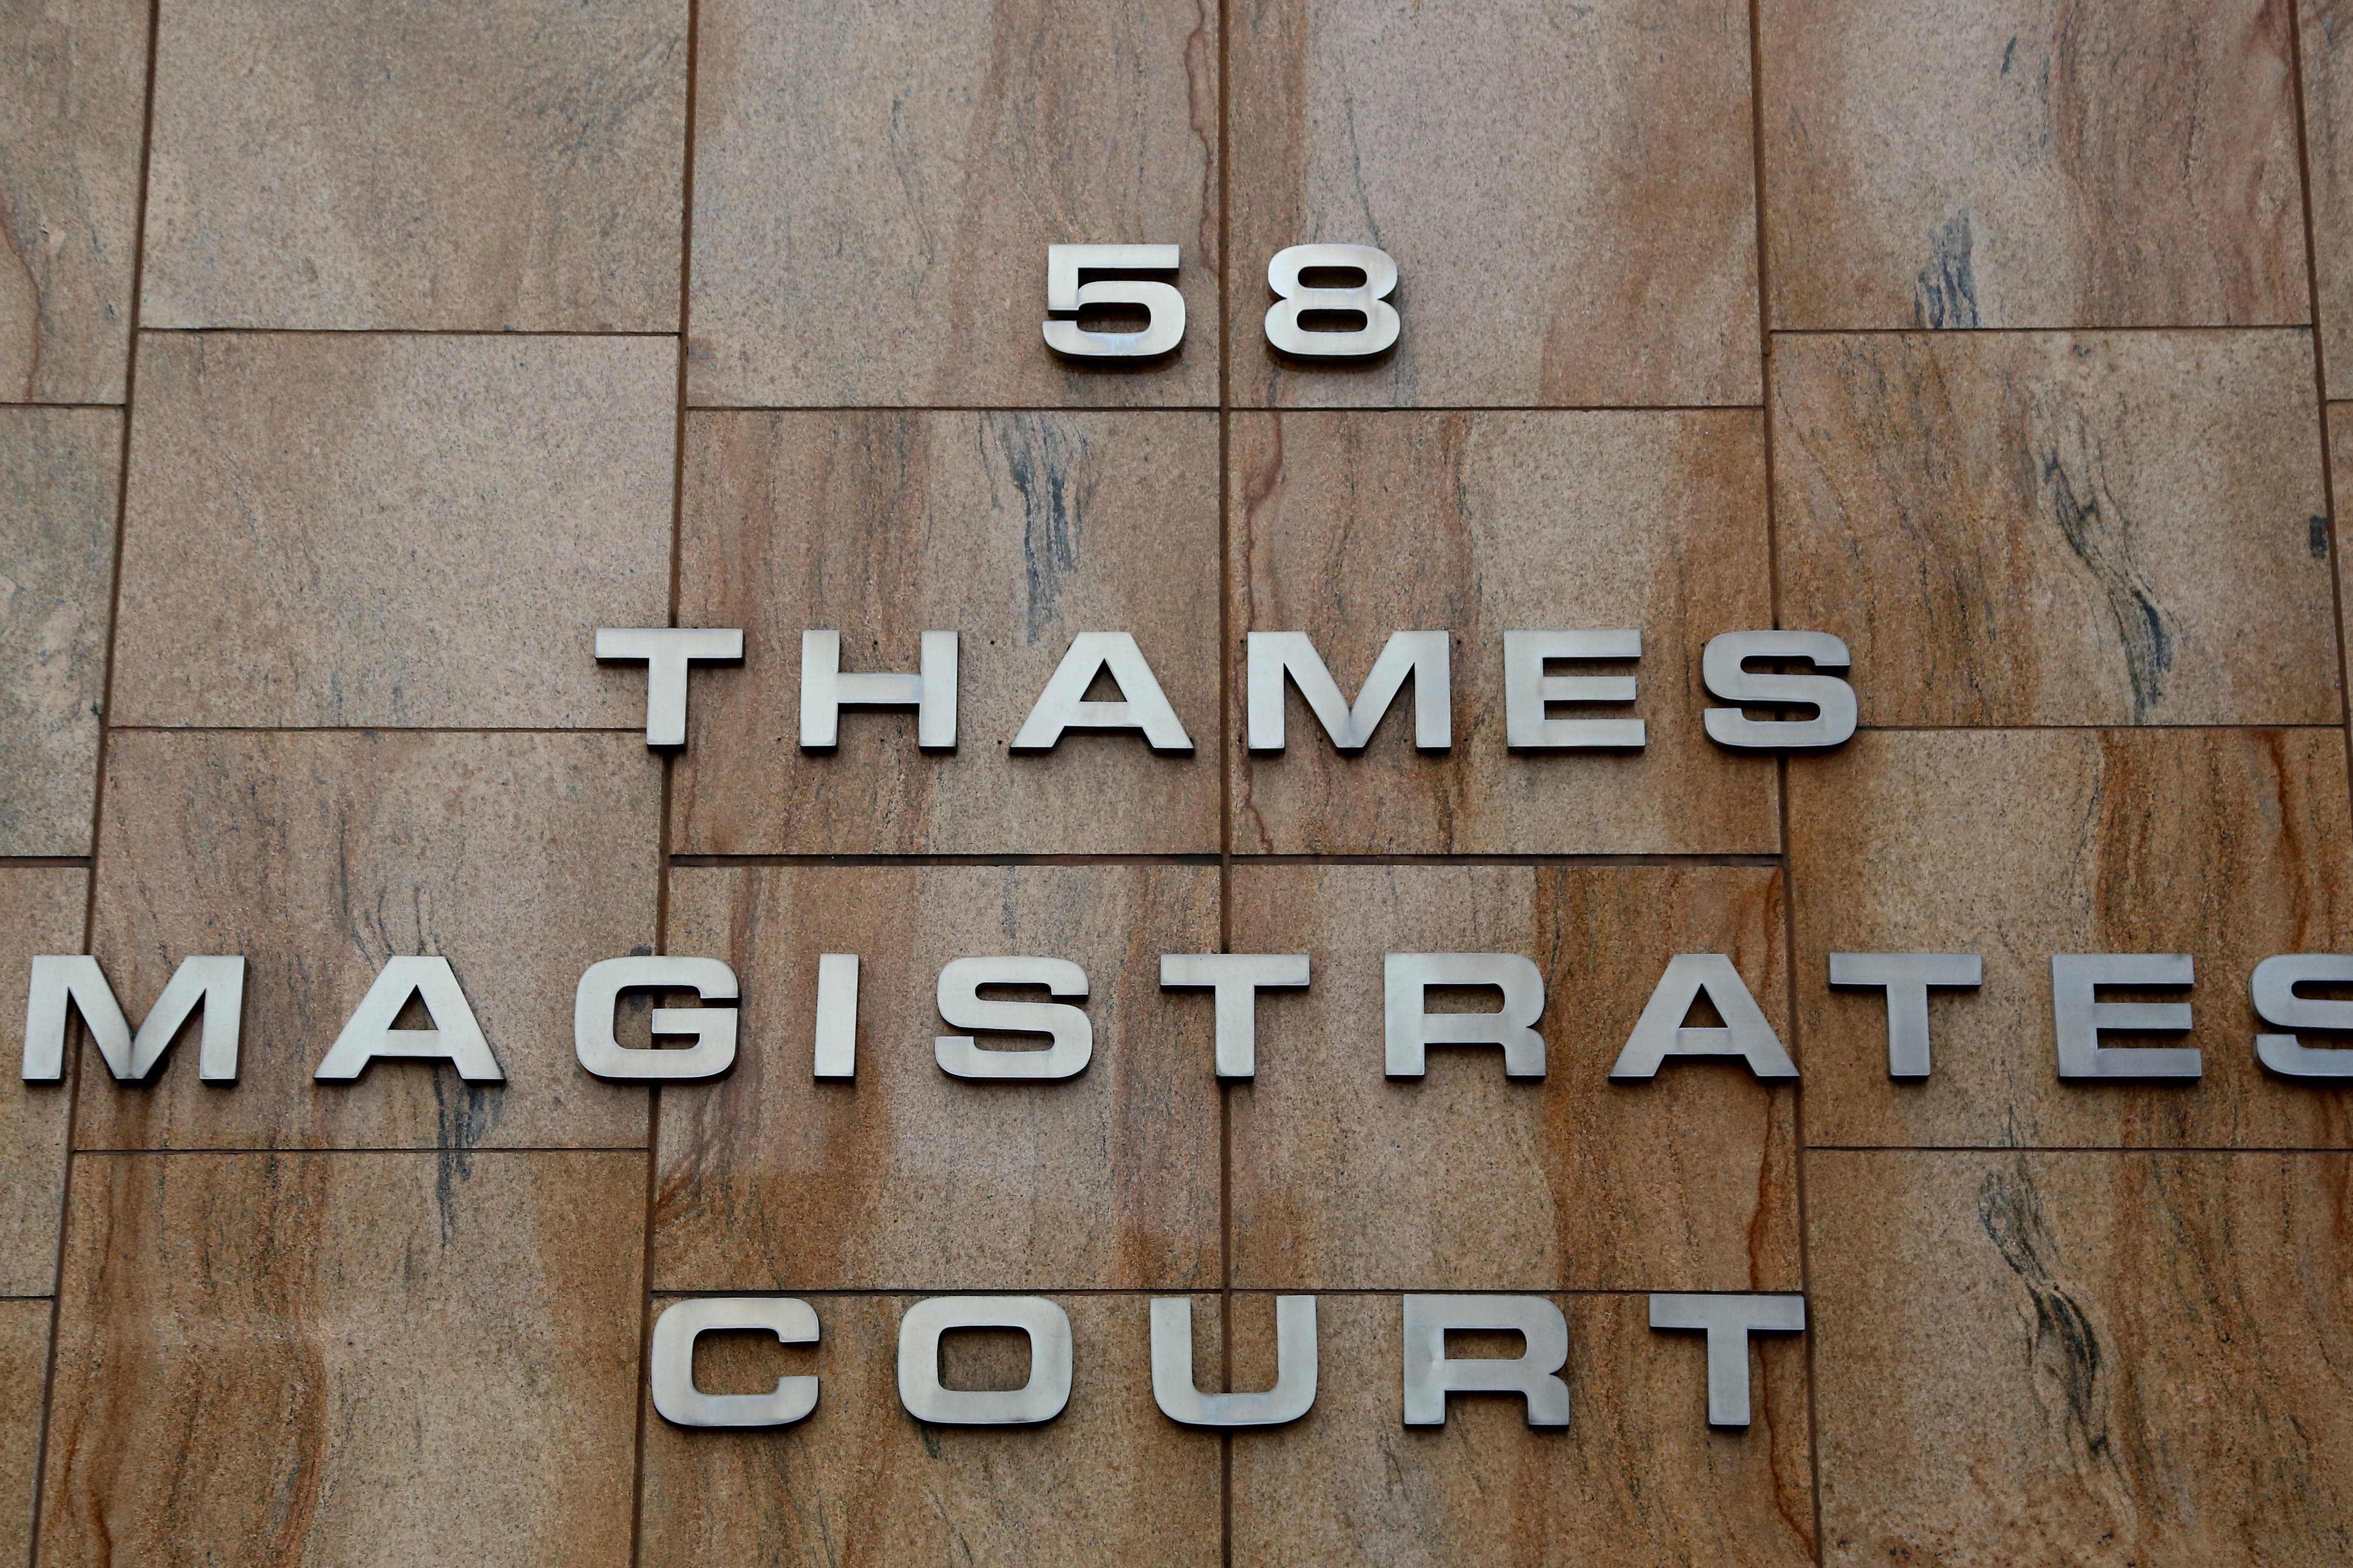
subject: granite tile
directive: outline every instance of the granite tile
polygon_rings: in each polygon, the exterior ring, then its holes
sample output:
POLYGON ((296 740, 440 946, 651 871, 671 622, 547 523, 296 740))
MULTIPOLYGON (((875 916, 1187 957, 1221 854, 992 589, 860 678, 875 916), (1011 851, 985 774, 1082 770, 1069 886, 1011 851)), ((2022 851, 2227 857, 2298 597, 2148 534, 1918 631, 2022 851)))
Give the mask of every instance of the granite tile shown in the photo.
POLYGON ((2310 343, 2305 333, 2210 331, 2190 333, 1793 336, 1776 346, 1774 392, 1782 608, 1786 624, 1836 633, 1850 645, 1863 724, 2339 723, 2343 715, 2310 343))
POLYGON ((142 317, 149 327, 675 331, 678 325, 689 5, 681 0, 421 0, 390 8, 348 0, 289 8, 266 0, 174 0, 159 32, 142 317))
MULTIPOLYGON (((1217 951, 1219 889, 1214 866, 681 868, 672 872, 670 951, 725 958, 741 979, 744 1047, 728 1079, 665 1088, 660 1102, 653 1279, 660 1289, 1190 1289, 1217 1283, 1220 1121, 1208 1005, 1159 991, 1159 955, 1217 951), (951 1031, 936 1013, 936 976, 954 958, 1007 953, 1067 958, 1087 973, 1093 1058, 1075 1079, 1052 1082, 979 1082, 950 1077, 936 1065, 932 1040, 951 1031), (829 952, 861 955, 857 1079, 817 1082, 811 1052, 818 956, 829 952)), ((981 1036, 984 1043, 1027 1049, 1034 1038, 981 1036)))
POLYGON ((141 406, 131 450, 113 721, 132 725, 642 726, 645 668, 598 666, 592 654, 595 627, 667 625, 675 410, 675 349, 651 339, 150 334, 142 344, 141 406))
POLYGON ((10 263, 0 276, 0 402, 121 403, 125 395, 150 7, 139 0, 14 0, 0 11, 0 183, 10 263))
MULTIPOLYGON (((697 1360, 699 1384, 710 1392, 765 1392, 779 1376, 814 1374, 821 1380, 818 1408, 804 1423, 780 1430, 687 1430, 648 1417, 640 1560, 649 1568, 712 1564, 950 1562, 979 1567, 1145 1563, 1209 1568, 1220 1560, 1220 1444, 1217 1436, 1176 1426, 1154 1405, 1149 1364, 1148 1297, 1096 1293, 1056 1298, 1072 1325, 1072 1390, 1065 1413, 1042 1426, 999 1428, 921 1426, 902 1408, 894 1378, 898 1321, 916 1297, 813 1297, 821 1332, 816 1346, 786 1348, 744 1334, 708 1337, 697 1360)), ((1028 1353, 1018 1332, 951 1334, 943 1343, 944 1377, 952 1387, 1016 1387, 1027 1378, 1028 1353)), ((1196 1344, 1215 1346, 1217 1299, 1196 1299, 1196 1344)))
POLYGON ((2308 175, 2316 318, 2331 396, 2353 394, 2353 8, 2340 0, 2297 0, 2304 109, 2305 158, 2308 175))
MULTIPOLYGON (((1786 1045, 1786 983, 1780 875, 1770 868, 1242 865, 1233 871, 1231 952, 1309 953, 1314 975, 1306 993, 1267 995, 1258 1007, 1256 1080, 1230 1091, 1232 1282, 1238 1287, 1302 1289, 1793 1289, 1798 1282, 1792 1088, 1767 1089, 1740 1062, 1670 1064, 1651 1081, 1613 1084, 1607 1077, 1672 955, 1685 951, 1727 952, 1786 1045), (1422 1080, 1384 1077, 1382 955, 1393 951, 1527 954, 1546 975, 1546 1079, 1507 1080, 1493 1047, 1432 1049, 1422 1080)), ((1466 994, 1462 1006, 1493 1010, 1491 992, 1466 994)))
POLYGON ((239 1078, 233 1089, 199 1082, 187 1039, 150 1084, 118 1084, 91 1048, 83 1051, 77 1148, 644 1146, 648 1127, 645 1090, 593 1079, 577 1066, 571 1042, 575 985, 590 963, 651 948, 658 895, 659 770, 636 735, 126 732, 110 745, 92 944, 128 1014, 142 1016, 185 955, 241 952, 248 959, 239 1078), (504 1076, 503 1083, 465 1082, 447 1062, 377 1060, 353 1083, 316 1082, 315 1069, 391 954, 447 956, 504 1076))
POLYGON ((0 1300, 0 1552, 12 1561, 29 1561, 52 1308, 47 1300, 0 1300))
POLYGON ((2081 5, 2073 0, 2000 0, 1961 7, 1929 0, 1764 0, 1759 15, 1761 117, 1773 326, 1779 329, 2169 326, 2302 322, 2308 319, 2288 7, 2273 0, 2149 0, 2135 5, 2081 5))
POLYGON ((1822 1152, 1809 1159, 1810 1249, 1824 1561, 1832 1564, 1932 1563, 1963 1568, 2038 1563, 2312 1565, 2340 1563, 2353 1547, 2353 1258, 2344 1221, 2353 1171, 2342 1154, 1822 1152))
POLYGON ((1746 12, 1700 0, 1603 0, 1572 8, 1524 0, 1466 7, 1403 7, 1376 0, 1271 0, 1237 11, 1229 26, 1233 285, 1229 294, 1232 398, 1246 406, 1755 404, 1759 385, 1755 209, 1746 12), (1265 340, 1266 264, 1280 249, 1304 243, 1372 244, 1398 263, 1398 343, 1366 364, 1278 361, 1265 340))
POLYGON ((974 0, 799 4, 787 0, 711 0, 699 15, 689 399, 698 405, 1200 405, 1219 401, 1218 48, 1211 11, 1182 0, 974 0), (1176 244, 1187 324, 1181 346, 1168 359, 1124 369, 1060 359, 1043 342, 1046 249, 1050 244, 1176 244))
POLYGON ((2255 1060, 2248 979, 2254 964, 2273 953, 2353 952, 2353 842, 2341 731, 2129 730, 1862 732, 1837 757, 1791 774, 1790 828, 1800 1038, 1805 1046, 1808 1140, 1820 1144, 2026 1146, 2343 1146, 2353 1142, 2353 1091, 2272 1077, 2255 1060), (2054 952, 2189 952, 2196 962, 2195 988, 2158 997, 2191 1003, 2195 1029, 2158 1042, 2200 1047, 2205 1076, 2193 1083, 2064 1083, 2057 1078, 2049 960, 2054 952), (1931 1005, 1932 1078, 1898 1084, 1887 1078, 1885 1005, 1879 993, 1827 989, 1830 951, 1980 953, 1985 979, 1979 990, 1935 992, 1931 1005))
POLYGON ((77 1164, 45 1487, 40 1563, 542 1564, 622 1563, 628 1556, 641 1301, 642 1156, 614 1153, 200 1153, 86 1157, 77 1164))
POLYGON ((1659 413, 1313 413, 1240 415, 1230 422, 1229 697, 1232 843, 1238 853, 1773 853, 1779 848, 1776 772, 1769 758, 1730 754, 1704 738, 1699 652, 1716 631, 1771 626, 1761 420, 1749 411, 1659 413), (1248 633, 1304 630, 1351 700, 1395 630, 1452 631, 1453 748, 1445 753, 1417 751, 1409 689, 1362 753, 1340 754, 1295 690, 1287 693, 1286 752, 1252 755, 1246 750, 1248 633), (1643 752, 1512 752, 1506 746, 1503 633, 1514 629, 1639 629, 1644 658, 1593 672, 1637 675, 1637 703, 1580 710, 1588 717, 1639 717, 1648 728, 1643 752))
POLYGON ((0 854, 28 856, 79 855, 89 853, 111 594, 122 416, 102 410, 0 408, 0 854))
POLYGON ((15 1069, 22 1061, 24 1009, 33 955, 82 952, 89 872, 79 868, 0 867, 0 1296, 46 1294, 54 1289, 58 1237, 67 1157, 69 1084, 25 1083, 15 1069))
MULTIPOLYGON (((1565 1432, 1529 1429, 1520 1398, 1455 1395, 1443 1428, 1408 1428, 1400 1423, 1400 1299, 1386 1295, 1323 1296, 1317 1306, 1322 1372, 1315 1405, 1295 1425, 1233 1440, 1232 1562, 1243 1565, 1377 1563, 1408 1565, 1560 1564, 1804 1564, 1814 1561, 1804 1347, 1799 1336, 1757 1336, 1752 1342, 1753 1426, 1744 1431, 1712 1431, 1704 1422, 1704 1368, 1690 1336, 1653 1334, 1641 1295, 1555 1297, 1569 1321, 1570 1423, 1565 1432)), ((1235 1384, 1269 1387, 1275 1367, 1272 1305, 1263 1295, 1234 1297, 1235 1384)), ((1454 1348, 1454 1354, 1518 1353, 1507 1338, 1491 1349, 1454 1348)))
POLYGON ((1208 413, 843 413, 699 414, 689 417, 680 589, 681 624, 744 627, 744 665, 694 678, 688 745, 675 773, 675 848, 716 853, 1215 852, 1218 848, 1218 420, 1208 413), (1190 755, 1154 752, 1135 732, 1068 735, 1051 753, 1011 755, 1009 743, 1079 632, 1132 632, 1197 750, 1190 755), (915 671, 924 630, 960 632, 959 747, 954 754, 920 752, 912 712, 847 710, 832 753, 804 752, 797 744, 801 632, 839 630, 844 669, 915 671))
MULTIPOLYGON (((2353 484, 2353 407, 2343 404, 2331 403, 2324 405, 2324 419, 2329 448, 2331 474, 2345 473, 2353 484)), ((2340 606, 2346 602, 2347 573, 2340 550, 2337 570, 2338 603, 2340 606)), ((2345 679, 2353 682, 2353 646, 2346 648, 2345 679)), ((2341 534, 2332 526, 2330 538, 2342 538, 2341 534)))

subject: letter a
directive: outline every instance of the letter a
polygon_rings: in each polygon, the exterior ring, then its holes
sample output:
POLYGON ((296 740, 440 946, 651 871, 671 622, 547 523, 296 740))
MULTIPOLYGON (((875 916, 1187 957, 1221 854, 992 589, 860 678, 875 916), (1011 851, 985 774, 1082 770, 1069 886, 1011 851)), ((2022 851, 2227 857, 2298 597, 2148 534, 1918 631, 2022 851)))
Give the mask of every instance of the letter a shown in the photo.
POLYGON ((1609 1077, 1617 1080, 1651 1079, 1669 1057, 1736 1057, 1745 1058, 1758 1079, 1795 1079, 1799 1072, 1727 956, 1718 953, 1683 953, 1671 961, 1609 1077), (1681 1026, 1695 999, 1704 993, 1728 1026, 1720 1029, 1681 1026))
POLYGON ((436 956, 393 956, 388 961, 314 1074, 319 1080, 355 1080, 374 1058, 387 1058, 448 1059, 468 1081, 503 1081, 502 1073, 446 958, 436 956), (436 1026, 429 1030, 393 1028, 394 1022, 412 994, 419 996, 436 1026))

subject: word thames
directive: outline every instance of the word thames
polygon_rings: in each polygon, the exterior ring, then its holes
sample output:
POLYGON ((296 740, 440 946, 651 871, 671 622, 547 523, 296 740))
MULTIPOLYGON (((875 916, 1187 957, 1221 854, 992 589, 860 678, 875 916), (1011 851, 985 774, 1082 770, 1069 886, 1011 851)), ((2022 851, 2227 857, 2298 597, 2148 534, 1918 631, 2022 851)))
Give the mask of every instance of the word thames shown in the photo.
MULTIPOLYGON (((1247 744, 1254 753, 1286 750, 1285 687, 1295 687, 1337 750, 1362 751, 1411 679, 1414 744, 1421 752, 1446 752, 1452 746, 1451 637, 1444 630, 1401 630, 1391 635, 1353 701, 1345 696, 1306 633, 1251 631, 1246 642, 1247 744)), ((1704 728, 1713 742, 1733 750, 1814 751, 1839 746, 1855 732, 1858 710, 1852 687, 1834 675, 1750 669, 1751 661, 1804 662, 1818 671, 1850 668, 1847 645, 1831 634, 1797 630, 1747 630, 1720 634, 1705 644, 1701 666, 1706 689, 1731 706, 1704 710, 1704 728), (1747 706, 1812 708, 1807 719, 1754 720, 1742 710, 1747 706)), ((1552 663, 1633 662, 1642 655, 1639 629, 1504 631, 1506 745, 1514 752, 1642 750, 1648 736, 1643 720, 1553 717, 1555 704, 1631 704, 1638 696, 1634 675, 1552 674, 1552 663)), ((1132 633, 1112 631, 1078 634, 1009 744, 1014 752, 1050 752, 1071 731, 1136 731, 1155 752, 1190 753, 1194 744, 1132 633), (1089 700, 1084 693, 1106 677, 1120 691, 1119 700, 1089 700)), ((913 709, 921 750, 953 752, 958 739, 959 634, 951 630, 924 631, 916 673, 843 672, 838 629, 802 632, 798 742, 807 751, 835 748, 842 708, 913 709)), ((594 640, 596 658, 648 665, 647 744, 661 749, 686 744, 688 678, 692 664, 740 661, 744 653, 741 628, 599 628, 594 640)))

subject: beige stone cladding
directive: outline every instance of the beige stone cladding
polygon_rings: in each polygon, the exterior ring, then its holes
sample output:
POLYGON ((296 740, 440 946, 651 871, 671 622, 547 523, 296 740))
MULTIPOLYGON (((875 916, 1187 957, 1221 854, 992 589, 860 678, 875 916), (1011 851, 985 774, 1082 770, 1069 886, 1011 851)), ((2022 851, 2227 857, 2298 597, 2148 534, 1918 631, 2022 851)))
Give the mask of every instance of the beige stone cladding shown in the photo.
POLYGON ((2340 0, 0 0, 0 1542, 34 1567, 1185 1566, 2316 1568, 2353 1560, 2352 1032, 2282 1022, 2266 960, 2353 954, 2346 571, 2333 492, 2352 462, 2353 10, 2340 0), (2100 986, 2100 1047, 2196 1052, 2195 1078, 2063 1078, 2086 1046, 2067 954, 2161 961, 2191 984, 2100 986), (1054 333, 1185 329, 1156 356, 1073 355, 1049 346, 1049 249, 1173 247, 1175 269, 1087 261, 1097 295, 1054 333), (1928 1075, 1891 1056, 1891 994, 1831 979, 1849 954, 1974 957, 1983 980, 1927 992, 1928 1075), (1857 725, 1824 749, 1734 743, 1813 705, 1728 691, 1725 636, 1762 636, 1746 679, 1843 678, 1857 725), (1284 270, 1306 245, 1380 250, 1398 337, 1363 357, 1303 352, 1360 325, 1350 265, 1284 270), (682 744, 648 735, 677 672, 596 652, 600 631, 741 633, 683 670, 682 744), (1315 1300, 1314 1400, 1280 1426, 1206 1428, 1191 1401, 1297 1387, 1299 1296, 1315 1300), (1026 1426, 920 1420, 929 1396, 1054 1386, 1068 1324, 1068 1402, 1026 1426), (695 1399, 786 1399, 814 1378, 814 1405, 783 1426, 690 1426, 695 1399), (725 965, 621 991, 607 1019, 591 966, 670 956, 725 965), (1723 1342, 1672 1326, 1748 1298, 1784 1327, 1723 1342), (902 1363, 902 1328, 944 1299, 982 1318, 902 1363), (1219 954, 1268 960, 1246 1016, 1200 978, 1219 954), (1498 1370, 1559 1335, 1565 1426, 1543 1376, 1498 1370))

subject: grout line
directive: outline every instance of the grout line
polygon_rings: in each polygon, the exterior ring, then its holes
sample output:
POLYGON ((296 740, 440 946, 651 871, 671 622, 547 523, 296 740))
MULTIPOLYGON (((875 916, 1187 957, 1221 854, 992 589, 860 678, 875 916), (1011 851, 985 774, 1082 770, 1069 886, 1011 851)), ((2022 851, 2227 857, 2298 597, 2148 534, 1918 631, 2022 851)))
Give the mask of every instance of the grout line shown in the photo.
POLYGON ((594 331, 574 329, 522 330, 501 328, 412 328, 408 327, 308 328, 206 325, 139 328, 148 335, 185 337, 225 335, 260 337, 313 337, 334 338, 397 337, 442 338, 473 337, 525 340, 570 339, 605 340, 609 339, 672 339, 678 335, 675 331, 649 329, 594 331))
POLYGON ((1124 866, 1127 865, 1216 867, 1221 858, 1212 853, 1121 854, 849 854, 725 855, 674 852, 669 857, 671 868, 704 868, 888 867, 1124 866))
POLYGON ((0 399, 0 411, 17 410, 85 411, 123 414, 128 403, 109 403, 47 401, 23 399, 0 399))
MULTIPOLYGON (((155 82, 161 0, 150 0, 145 9, 148 33, 142 110, 142 140, 137 177, 115 516, 99 731, 93 760, 90 854, 80 949, 87 952, 93 943, 97 889, 96 860, 104 824, 105 776, 114 702, 113 682, 121 598, 132 420, 139 359, 141 298, 143 286, 144 231, 154 117, 155 82)), ((67 1113, 52 1272, 52 1291, 26 1544, 27 1563, 37 1563, 42 1531, 47 1456, 62 1327, 62 1302, 76 1155, 75 1147, 83 1052, 78 1043, 69 1054, 67 1113)))
POLYGON ((2283 322, 2025 326, 1984 326, 1969 328, 1871 327, 1770 328, 1771 336, 1805 337, 1910 336, 1926 339, 1981 336, 2087 336, 2106 334, 2309 332, 2314 330, 2310 322, 2283 322))
POLYGON ((2345 729, 2348 787, 2353 787, 2353 691, 2347 690, 2347 628, 2341 568, 2342 538, 2337 529, 2325 344, 2318 328, 2320 315, 2306 100, 2300 32, 2300 5, 2291 4, 2287 8, 2297 153, 2303 206, 2308 300, 2313 320, 2312 346, 2315 388, 2317 404, 2320 469, 2329 558, 2328 566, 2338 646, 2335 675, 2340 690, 2340 721, 2345 729))
MULTIPOLYGON (((666 621, 671 628, 679 626, 681 582, 683 505, 686 464, 691 259, 699 54, 700 0, 688 0, 681 177, 675 391, 677 410, 673 430, 672 508, 666 621)), ((661 1085, 651 1085, 646 1099, 644 1200, 641 1213, 640 1338, 637 1376, 629 1560, 634 1568, 642 1560, 649 1394, 650 1349, 654 1320, 651 1291, 657 1262, 655 1246, 661 1085)), ((674 790, 681 748, 663 750, 659 806, 655 953, 669 953, 674 790)))
POLYGON ((1130 415, 1186 415, 1253 413, 1286 416, 1296 415, 1428 415, 1466 413, 1682 413, 1703 414, 1754 412, 1762 405, 1750 403, 1672 404, 1546 404, 1504 403, 1352 406, 1297 406, 1282 405, 1246 405, 1222 402, 1216 404, 1191 404, 1142 406, 1111 405, 944 404, 837 405, 691 405, 691 416, 743 414, 863 414, 878 416, 939 413, 1033 414, 1065 416, 1130 415))
POLYGON ((480 1156, 575 1154, 623 1155, 646 1152, 646 1145, 493 1146, 417 1145, 316 1146, 278 1145, 153 1147, 121 1146, 77 1148, 76 1156, 249 1155, 280 1158, 308 1155, 446 1155, 457 1152, 470 1159, 480 1156))
MULTIPOLYGON (((1231 531, 1230 441, 1232 412, 1231 358, 1229 172, 1230 133, 1229 21, 1226 0, 1216 0, 1218 83, 1217 167, 1219 223, 1219 428, 1218 432, 1219 768, 1219 952, 1231 952, 1233 867, 1232 795, 1236 763, 1232 745, 1231 531)), ((1232 1104, 1239 1087, 1219 1079, 1220 1159, 1219 1182, 1219 1352, 1222 1390, 1233 1389, 1232 1104)), ((1233 1434, 1220 1433, 1220 1559, 1223 1568, 1231 1568, 1233 1558, 1233 1434)))
MULTIPOLYGON (((87 1147, 74 1150, 76 1157, 175 1156, 185 1155, 230 1156, 441 1155, 460 1151, 469 1157, 516 1155, 625 1155, 647 1152, 647 1145, 598 1145, 456 1146, 422 1144, 392 1146, 291 1146, 87 1147)), ((2353 1147, 2317 1145, 2167 1145, 1878 1144, 1820 1143, 1805 1146, 1815 1152, 1870 1153, 2127 1153, 2158 1156, 2224 1154, 2353 1157, 2353 1147)), ((1292 1288, 1235 1286, 1234 1289, 1286 1289, 1292 1288)), ((1213 1293, 1216 1287, 1170 1287, 1213 1293)), ((677 1289, 662 1289, 654 1294, 679 1294, 677 1289)), ((875 1290, 912 1289, 874 1287, 875 1290)), ((1003 1291, 976 1290, 980 1295, 1003 1291)))
POLYGON ((2136 723, 2110 722, 2014 724, 2010 725, 1859 724, 1858 731, 1907 732, 2000 733, 2052 731, 2088 732, 2095 731, 2146 732, 2223 731, 2254 732, 2306 729, 2336 730, 2342 727, 2341 722, 2316 721, 2276 722, 2136 723))
POLYGON ((78 856, 0 856, 0 869, 91 868, 95 857, 86 854, 78 856))
MULTIPOLYGON (((1753 194, 1755 203, 1760 361, 1759 366, 1769 599, 1773 626, 1784 626, 1782 587, 1778 567, 1778 455, 1774 422, 1770 252, 1761 82, 1762 55, 1759 0, 1748 0, 1753 194)), ((1783 911, 1784 994, 1790 1053, 1802 1070, 1795 913, 1797 893, 1790 822, 1790 758, 1785 752, 1775 758, 1783 911)), ((1804 1343, 1807 1427, 1812 1557, 1817 1563, 1825 1561, 1815 1357, 1816 1325, 1810 1312, 1804 1343)), ((1810 1301, 1811 1290, 1803 1078, 1791 1094, 1792 1170, 1800 1291, 1810 1301)))
MULTIPOLYGON (((1328 1287, 1294 1284, 1233 1287, 1232 1295, 1270 1296, 1284 1294, 1380 1298, 1428 1294, 1454 1294, 1608 1299, 1641 1298, 1659 1292, 1700 1295, 1800 1295, 1790 1289, 1715 1289, 1674 1284, 1637 1287, 1559 1287, 1540 1285, 1464 1288, 1449 1282, 1417 1286, 1328 1287)), ((775 1283, 707 1288, 659 1288, 650 1294, 663 1298, 752 1297, 787 1294, 804 1298, 847 1299, 905 1296, 996 1296, 1007 1293, 1001 1289, 960 1287, 942 1289, 919 1286, 816 1287, 775 1283)), ((1156 1296, 1212 1296, 1219 1293, 1211 1286, 1069 1286, 1024 1284, 1017 1288, 1024 1294, 1149 1298, 1156 1296)))
POLYGON ((1956 1144, 1879 1145, 1861 1144, 1813 1144, 1815 1152, 1900 1154, 1923 1153, 2048 1154, 2135 1154, 2153 1156, 2200 1155, 2303 1155, 2343 1157, 2353 1153, 2353 1149, 2286 1145, 2217 1146, 1956 1144))
POLYGON ((1226 877, 1237 867, 1283 865, 1613 867, 1621 866, 1779 868, 1783 858, 1766 853, 1719 853, 1592 855, 1565 854, 1237 854, 1228 857, 1207 854, 892 854, 731 855, 673 853, 669 857, 671 868, 723 868, 848 867, 1168 866, 1218 867, 1226 877))
POLYGON ((643 734, 644 724, 603 726, 437 726, 386 724, 359 725, 222 725, 130 723, 111 726, 119 732, 176 734, 273 734, 294 735, 322 734, 457 735, 543 734, 558 735, 643 734))

